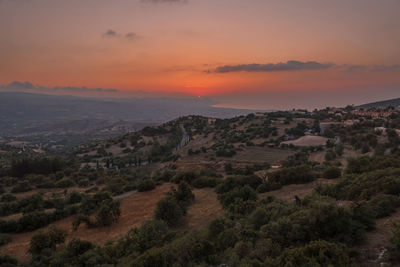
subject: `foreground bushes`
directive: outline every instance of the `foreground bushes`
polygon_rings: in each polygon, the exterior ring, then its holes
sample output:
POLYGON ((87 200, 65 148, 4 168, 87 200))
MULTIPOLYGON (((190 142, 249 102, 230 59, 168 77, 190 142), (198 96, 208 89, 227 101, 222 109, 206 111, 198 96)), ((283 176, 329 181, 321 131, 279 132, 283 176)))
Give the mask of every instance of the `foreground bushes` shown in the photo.
POLYGON ((49 224, 53 222, 69 216, 75 214, 77 211, 77 207, 72 206, 67 209, 63 210, 56 210, 52 213, 48 213, 37 211, 25 214, 21 218, 17 220, 10 220, 5 221, 0 219, 0 232, 5 233, 13 233, 26 232, 34 230, 40 228, 49 224))
POLYGON ((311 182, 316 179, 315 174, 310 166, 306 165, 300 165, 300 166, 284 168, 281 169, 271 173, 268 178, 268 182, 274 184, 288 185, 289 184, 298 184, 311 182))
POLYGON ((77 229, 82 222, 86 223, 87 226, 90 227, 108 226, 113 223, 117 222, 121 214, 120 203, 118 200, 113 200, 108 192, 99 192, 91 196, 86 196, 82 202, 80 206, 80 213, 75 219, 73 223, 73 229, 77 229))
POLYGON ((194 201, 194 195, 189 185, 182 181, 179 185, 177 191, 174 187, 170 190, 172 191, 168 193, 167 197, 158 202, 155 212, 155 219, 165 221, 169 225, 174 225, 178 223, 182 217, 186 215, 186 211, 188 206, 194 201))

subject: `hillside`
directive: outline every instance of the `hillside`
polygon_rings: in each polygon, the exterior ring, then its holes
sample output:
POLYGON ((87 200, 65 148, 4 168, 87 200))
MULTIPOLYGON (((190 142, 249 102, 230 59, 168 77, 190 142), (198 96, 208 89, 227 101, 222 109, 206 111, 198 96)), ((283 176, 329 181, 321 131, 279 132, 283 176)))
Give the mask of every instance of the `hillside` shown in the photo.
POLYGON ((382 220, 396 217, 400 203, 398 186, 400 157, 399 150, 400 138, 396 131, 400 126, 400 113, 396 111, 386 118, 374 118, 356 110, 328 108, 312 112, 301 111, 258 113, 224 119, 196 116, 185 116, 156 126, 146 127, 139 131, 77 147, 74 153, 54 154, 46 152, 36 156, 33 151, 19 149, 11 145, 2 145, 0 181, 0 253, 9 255, 30 266, 68 265, 77 266, 90 262, 96 265, 168 266, 177 261, 179 266, 193 266, 200 263, 207 266, 226 264, 230 266, 298 266, 309 262, 338 266, 389 263, 396 263, 394 245, 391 240, 395 227, 388 227, 382 220), (382 258, 382 243, 386 249, 382 258), (37 243, 48 238, 48 243, 37 243), (325 130, 321 134, 321 123, 325 130), (380 233, 391 233, 384 237, 380 233))
POLYGON ((374 102, 365 104, 358 106, 361 108, 383 108, 392 107, 396 107, 400 106, 400 98, 394 98, 396 99, 391 99, 387 100, 374 102))

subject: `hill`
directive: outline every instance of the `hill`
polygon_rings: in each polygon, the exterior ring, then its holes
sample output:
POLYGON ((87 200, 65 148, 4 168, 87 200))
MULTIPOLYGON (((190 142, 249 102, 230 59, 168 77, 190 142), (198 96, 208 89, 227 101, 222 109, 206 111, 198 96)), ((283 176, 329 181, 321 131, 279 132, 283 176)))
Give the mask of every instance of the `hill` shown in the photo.
POLYGON ((374 102, 365 104, 358 106, 361 108, 381 108, 392 107, 396 107, 400 106, 400 98, 394 98, 396 99, 391 99, 387 100, 374 102))
MULTIPOLYGON (((398 262, 393 258, 398 252, 392 240, 400 240, 395 225, 386 226, 381 219, 398 218, 400 161, 400 138, 396 131, 400 126, 400 112, 393 110, 391 116, 375 119, 356 110, 329 108, 313 112, 301 111, 259 113, 221 119, 198 116, 184 116, 156 126, 145 127, 135 132, 77 147, 75 153, 33 155, 31 151, 19 151, 12 146, 2 146, 0 177, 0 253, 7 254, 30 266, 85 266, 85 262, 95 265, 140 266, 220 266, 304 266, 311 262, 318 266, 364 266, 368 263, 398 262), (320 123, 325 124, 324 133, 320 132, 320 123)), ((0 260, 7 263, 17 261, 3 256, 0 260)))

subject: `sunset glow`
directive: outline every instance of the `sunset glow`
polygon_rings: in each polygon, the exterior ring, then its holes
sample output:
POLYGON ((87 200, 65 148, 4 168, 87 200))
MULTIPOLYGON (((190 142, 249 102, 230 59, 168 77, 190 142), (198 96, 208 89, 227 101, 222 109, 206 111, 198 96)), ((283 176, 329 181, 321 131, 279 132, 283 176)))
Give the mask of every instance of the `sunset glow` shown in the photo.
MULTIPOLYGON (((396 96, 400 88, 400 18, 400 1, 387 0, 384 5, 379 1, 321 1, 313 0, 291 1, 192 0, 182 1, 120 0, 116 1, 98 0, 79 1, 43 0, 11 1, 0 1, 0 29, 2 33, 0 45, 0 84, 6 85, 14 81, 28 82, 45 87, 72 86, 94 88, 114 88, 125 94, 139 91, 157 94, 182 93, 194 96, 233 96, 251 92, 256 99, 269 93, 324 92, 333 93, 364 92, 366 99, 386 98, 396 96), (292 67, 290 61, 321 64, 314 67, 302 66, 292 67)), ((275 106, 265 98, 265 108, 275 106)), ((240 104, 240 96, 235 101, 240 104)))

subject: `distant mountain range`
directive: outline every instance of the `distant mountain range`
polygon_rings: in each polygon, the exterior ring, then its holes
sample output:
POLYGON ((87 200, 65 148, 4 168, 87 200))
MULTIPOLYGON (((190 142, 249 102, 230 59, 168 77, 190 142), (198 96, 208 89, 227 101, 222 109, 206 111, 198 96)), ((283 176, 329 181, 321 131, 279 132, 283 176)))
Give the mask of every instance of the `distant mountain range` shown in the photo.
POLYGON ((400 98, 394 98, 396 99, 391 99, 387 100, 374 102, 365 104, 359 106, 357 107, 365 108, 369 108, 386 107, 392 106, 395 107, 400 106, 400 98))

